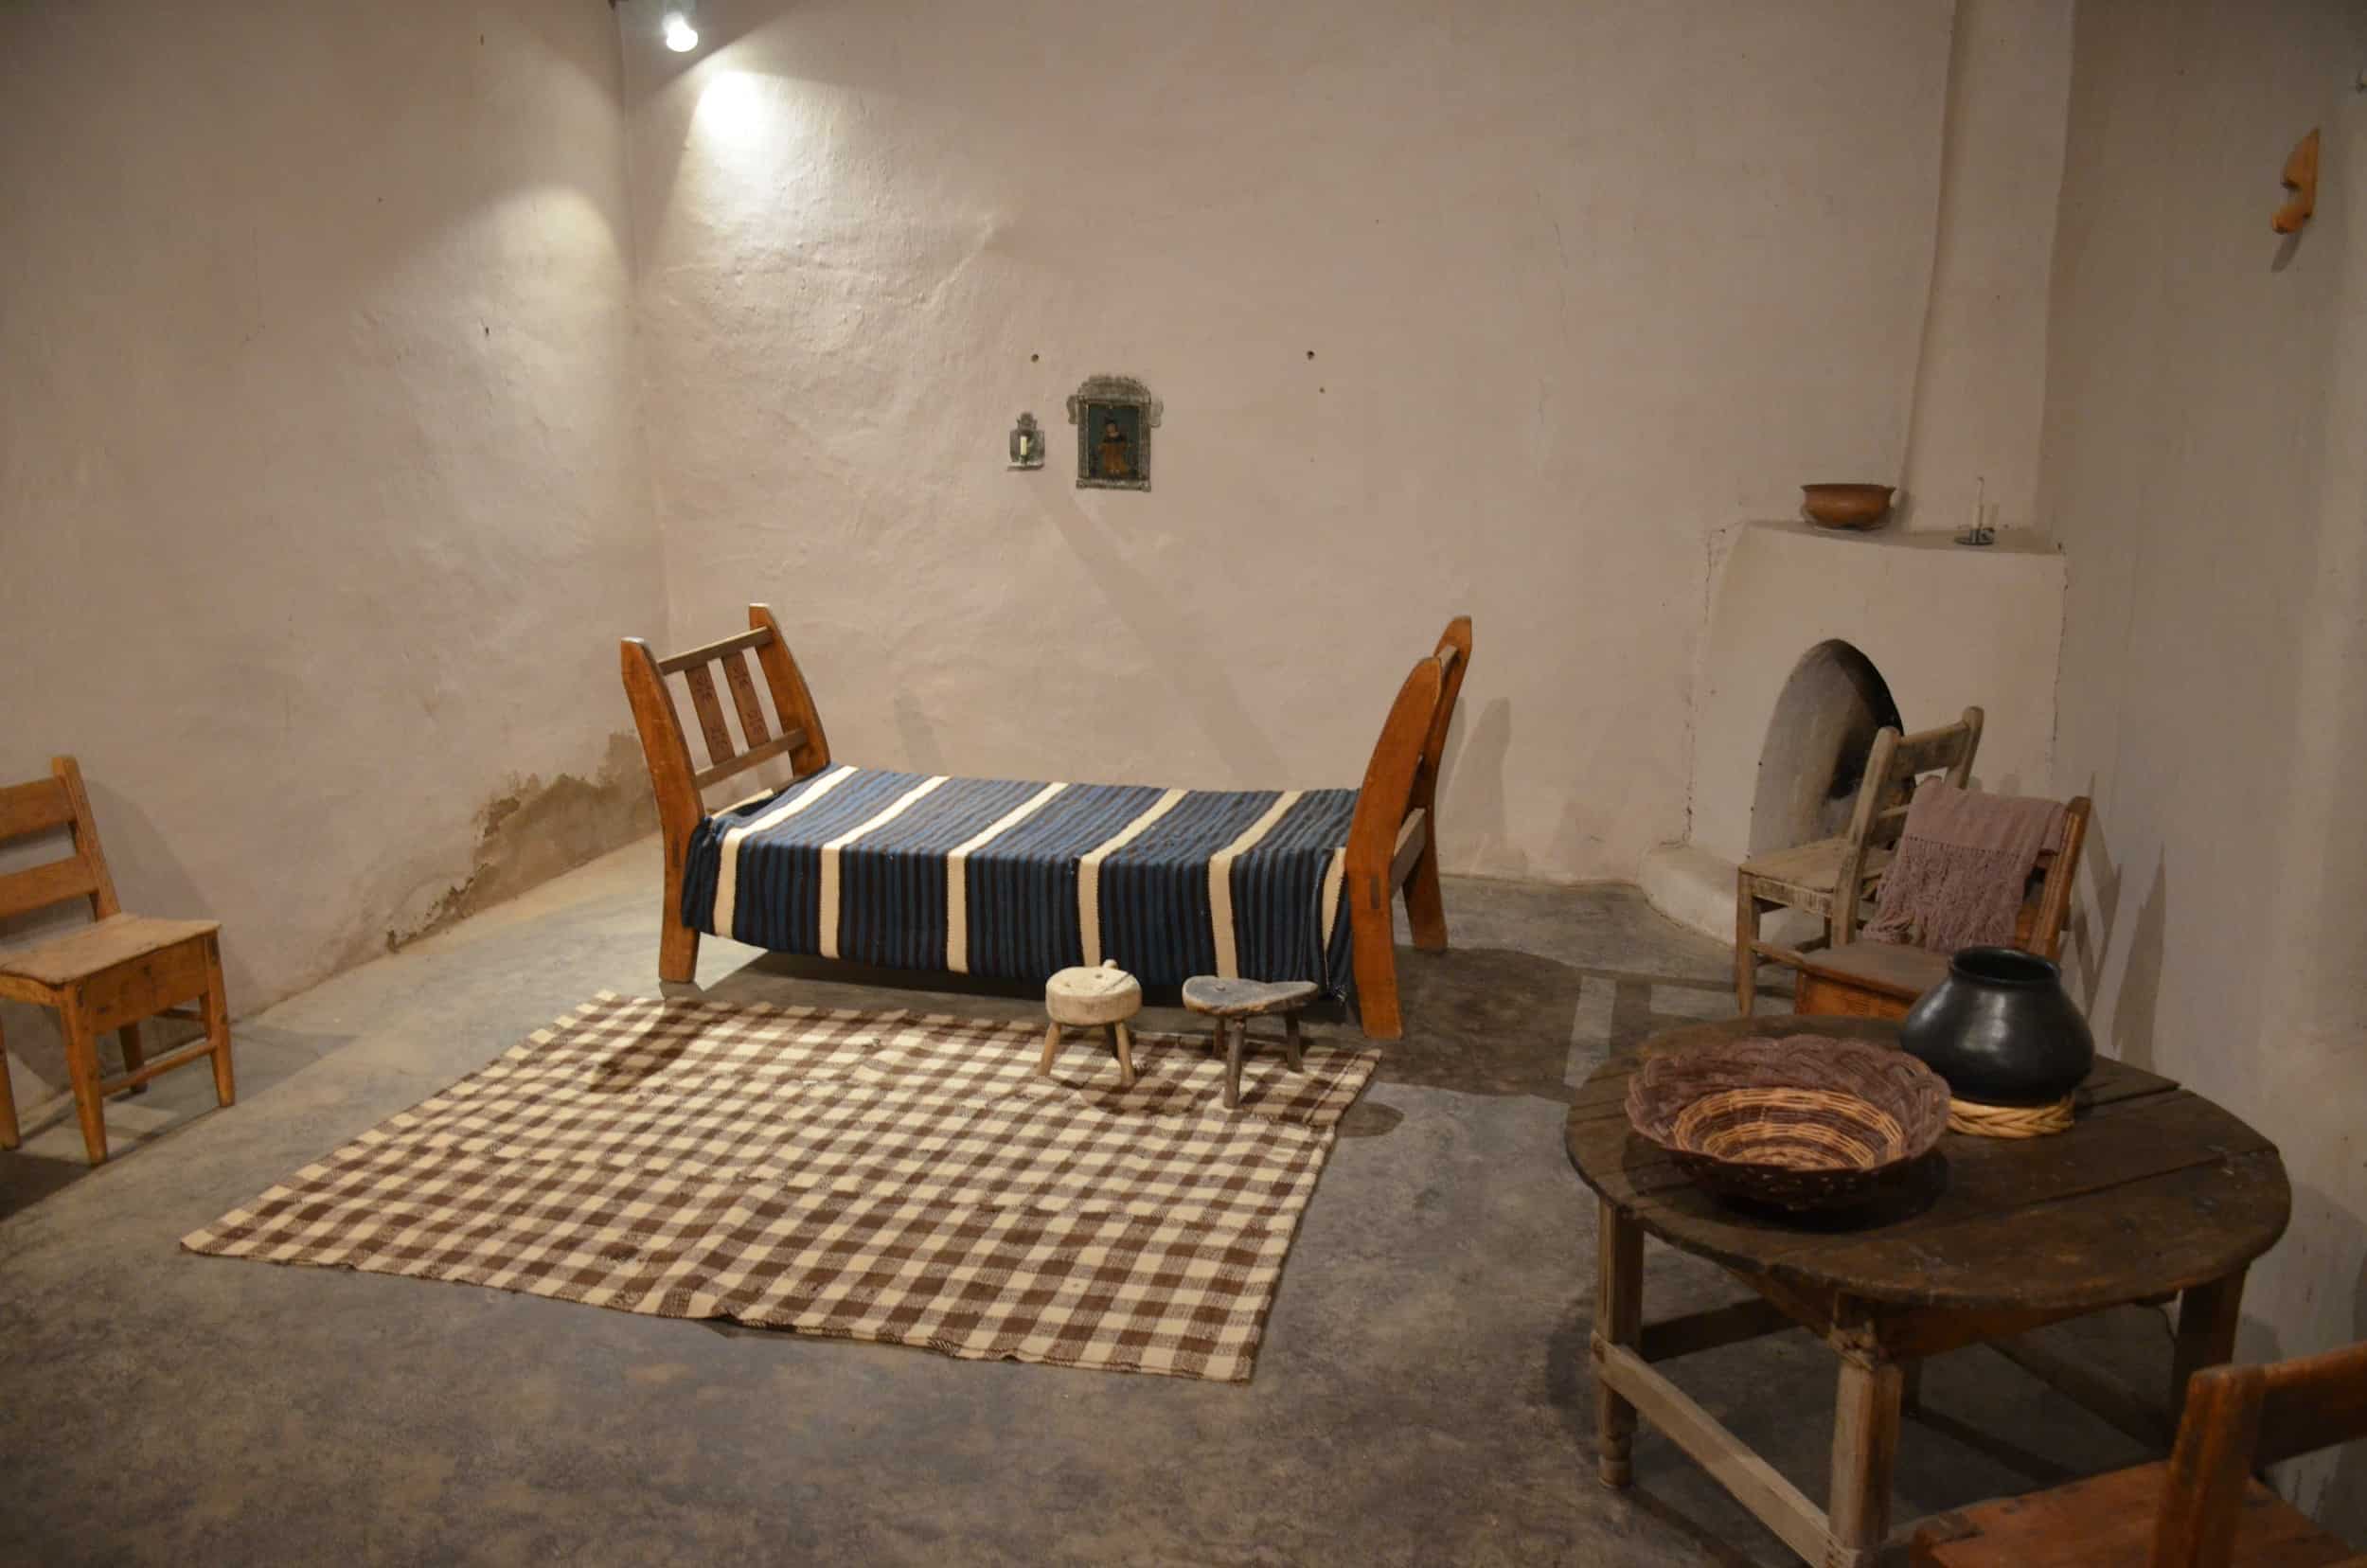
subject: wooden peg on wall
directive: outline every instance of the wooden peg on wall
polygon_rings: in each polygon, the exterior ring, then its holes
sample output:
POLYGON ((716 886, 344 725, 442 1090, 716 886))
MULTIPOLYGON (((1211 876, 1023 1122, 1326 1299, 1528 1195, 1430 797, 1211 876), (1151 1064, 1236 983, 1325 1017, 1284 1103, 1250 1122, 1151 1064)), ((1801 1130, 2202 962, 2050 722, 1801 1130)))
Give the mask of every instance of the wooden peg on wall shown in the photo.
POLYGON ((2283 173, 2283 184, 2294 191, 2294 195, 2283 204, 2272 218, 2273 231, 2282 234, 2295 234, 2313 214, 2318 177, 2320 132, 2314 127, 2296 146, 2287 160, 2283 173))

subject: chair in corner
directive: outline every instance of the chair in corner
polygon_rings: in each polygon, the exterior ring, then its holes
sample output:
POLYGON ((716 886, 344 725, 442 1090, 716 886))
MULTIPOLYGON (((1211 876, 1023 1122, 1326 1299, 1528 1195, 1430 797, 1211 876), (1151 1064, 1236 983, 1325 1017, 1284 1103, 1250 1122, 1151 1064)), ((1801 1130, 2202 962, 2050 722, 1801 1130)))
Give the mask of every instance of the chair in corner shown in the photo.
POLYGON ((1788 907, 1806 911, 1825 920, 1824 946, 1836 950, 1851 944, 1860 922, 1861 903, 1891 862, 1918 777, 1938 772, 1956 787, 1967 787, 1984 724, 1983 709, 1968 706, 1957 723, 1911 735, 1885 726, 1876 736, 1846 832, 1842 835, 1749 858, 1737 869, 1735 983, 1739 1014, 1747 1017, 1754 1011, 1757 964, 1762 957, 1789 961, 1802 950, 1780 948, 1760 939, 1760 921, 1770 910, 1788 907))
POLYGON ((2085 1480, 2029 1496, 1989 1502, 1929 1518, 1914 1534, 1913 1561, 1919 1568, 2026 1568, 2037 1563, 2074 1568, 2147 1564, 2152 1568, 2226 1568, 2229 1564, 2274 1563, 2280 1568, 2338 1568, 2362 1560, 2357 1548, 2330 1536, 2252 1477, 2263 1467, 2367 1435, 2367 1342, 2320 1355, 2261 1365, 2208 1367, 2191 1377, 2171 1459, 2085 1480))
MULTIPOLYGON (((79 767, 72 757, 53 757, 51 777, 0 788, 0 843, 63 829, 70 835, 73 854, 0 876, 0 919, 84 898, 94 922, 0 952, 0 998, 50 1007, 60 1014, 68 1069, 88 1160, 95 1167, 107 1159, 102 1099, 188 1062, 210 1057, 219 1105, 230 1106, 235 1098, 228 1022, 216 921, 157 919, 121 912, 79 767), (139 1023, 151 1017, 169 1017, 201 1025, 203 1038, 152 1062, 145 1060, 139 1023), (111 1030, 119 1034, 126 1071, 118 1078, 101 1078, 95 1039, 111 1030)), ((4 1056, 0 1054, 0 1149, 17 1149, 21 1138, 4 1056)))
MULTIPOLYGON (((1809 953, 1771 948, 1767 955, 1798 971, 1794 1012, 1889 1019, 1902 1019, 1915 1001, 1948 975, 1950 954, 1913 946, 1860 939, 1845 946, 1809 953)), ((2078 863, 2093 808, 2087 796, 2066 802, 2060 839, 2039 854, 2018 916, 2011 946, 2053 961, 2059 959, 2078 863)))

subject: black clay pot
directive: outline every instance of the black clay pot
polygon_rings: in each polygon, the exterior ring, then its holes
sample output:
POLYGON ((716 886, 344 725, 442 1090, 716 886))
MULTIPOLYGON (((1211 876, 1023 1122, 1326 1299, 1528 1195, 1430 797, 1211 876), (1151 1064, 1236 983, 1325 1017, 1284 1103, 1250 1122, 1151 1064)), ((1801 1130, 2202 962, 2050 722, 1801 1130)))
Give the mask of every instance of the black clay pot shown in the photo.
POLYGON ((1984 1104, 2029 1105, 2057 1101, 2083 1081, 2093 1064, 2093 1040, 2085 1019, 2061 986, 2058 967, 2049 960, 2008 947, 1977 947, 1962 950, 1952 957, 1949 975, 1915 1003, 1900 1025, 1900 1044, 1945 1078, 1957 1097, 1984 1104))

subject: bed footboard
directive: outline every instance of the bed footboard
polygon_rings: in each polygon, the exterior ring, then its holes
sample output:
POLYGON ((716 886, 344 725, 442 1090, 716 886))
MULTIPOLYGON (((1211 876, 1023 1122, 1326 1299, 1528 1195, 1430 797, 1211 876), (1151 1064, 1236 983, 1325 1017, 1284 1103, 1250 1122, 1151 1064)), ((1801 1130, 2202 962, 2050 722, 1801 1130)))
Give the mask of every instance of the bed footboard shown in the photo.
POLYGON ((1448 935, 1439 886, 1435 827, 1437 774, 1471 648, 1471 623, 1468 615, 1450 621, 1433 654, 1415 665, 1401 686, 1365 772, 1344 865, 1352 924, 1352 953, 1362 1032, 1377 1041, 1402 1038, 1402 1023, 1396 971, 1392 906, 1402 886, 1415 945, 1432 951, 1447 948, 1448 935))
POLYGON ((691 834, 705 816, 703 790, 778 757, 787 758, 795 776, 804 777, 829 765, 828 740, 806 683, 768 605, 749 606, 749 631, 661 659, 639 638, 621 640, 622 679, 642 745, 660 817, 665 863, 660 931, 660 975, 665 981, 688 983, 694 980, 700 933, 682 919, 682 880, 691 834), (699 722, 709 765, 697 770, 667 678, 681 674, 699 722), (754 652, 773 708, 769 718, 747 659, 754 652), (722 704, 721 690, 727 689, 739 728, 737 745, 722 704))

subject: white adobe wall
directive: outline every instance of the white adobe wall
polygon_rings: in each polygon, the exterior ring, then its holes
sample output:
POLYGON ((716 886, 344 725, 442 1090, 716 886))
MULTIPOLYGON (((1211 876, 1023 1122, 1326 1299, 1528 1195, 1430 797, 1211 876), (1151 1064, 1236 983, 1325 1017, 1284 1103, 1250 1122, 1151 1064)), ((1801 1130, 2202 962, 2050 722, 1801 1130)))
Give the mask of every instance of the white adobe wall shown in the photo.
POLYGON ((1949 68, 1947 132, 1935 263, 1922 336, 1913 416, 1895 528, 1953 533, 1969 526, 1978 495, 1984 497, 2002 529, 2014 533, 2036 527, 2040 414, 2046 369, 2048 291, 2072 63, 2073 0, 1959 0, 1949 68))
MULTIPOLYGON (((52 751, 80 754, 124 900, 136 911, 222 919, 233 1006, 246 1011, 383 947, 398 934, 620 840, 646 820, 638 758, 609 740, 628 728, 612 638, 665 614, 633 404, 621 117, 614 24, 593 0, 409 0, 399 6, 85 0, 0 8, 0 202, 9 250, 0 294, 0 779, 44 774, 52 751)), ((9 1008, 5 1027, 26 1103, 62 1080, 43 1016, 9 1008)))
POLYGON ((842 757, 934 770, 1229 785, 1354 782, 1397 681, 1453 611, 1476 615, 1477 652, 1441 818, 1452 869, 1562 880, 1632 876, 1649 846, 1683 835, 1691 683, 1712 525, 1789 511, 1803 478, 1898 472, 1927 308, 1952 12, 1943 0, 1461 7, 1357 0, 1222 9, 912 0, 705 0, 695 56, 665 53, 652 0, 626 0, 625 41, 649 428, 675 634, 728 630, 753 597, 780 607, 842 757), (1141 375, 1166 402, 1149 495, 1076 490, 1063 396, 1102 371, 1141 375), (1005 432, 1028 408, 1054 435, 1045 472, 1005 472, 1005 432))
MULTIPOLYGON (((2267 0, 2251 7, 2160 6, 2138 0, 2087 0, 2081 5, 2055 287, 2041 504, 2067 554, 2070 585, 2056 775, 2097 800, 2071 954, 2077 989, 2107 1049, 2226 1103, 2279 1144, 2294 1186, 2293 1226, 2250 1274, 2239 1355, 2244 1360, 2313 1353, 2367 1336, 2367 817, 2356 797, 2367 768, 2367 98, 2354 83, 2367 58, 2367 9, 2343 0, 2267 0), (2318 214, 2293 241, 2269 230, 2287 153, 2313 125, 2323 134, 2318 214)), ((2367 1443, 2297 1464, 2284 1484, 2338 1533, 2367 1540, 2367 1443)))

